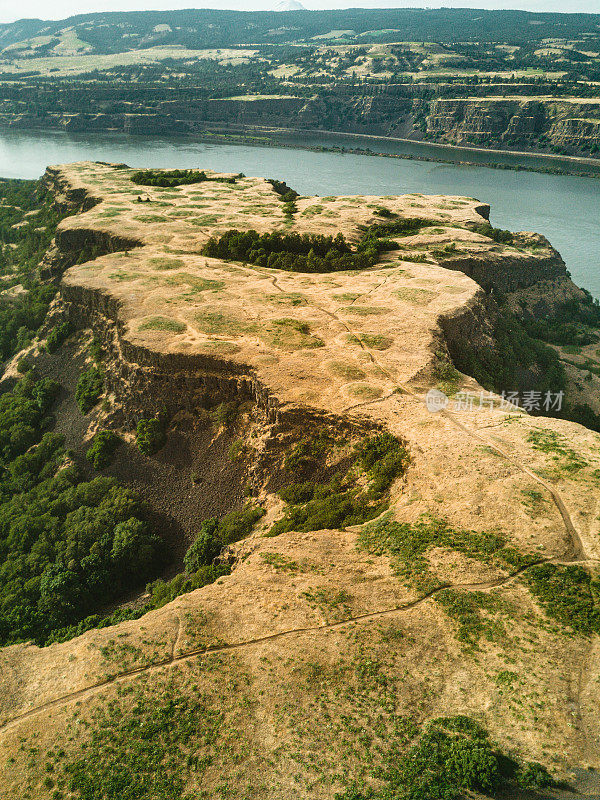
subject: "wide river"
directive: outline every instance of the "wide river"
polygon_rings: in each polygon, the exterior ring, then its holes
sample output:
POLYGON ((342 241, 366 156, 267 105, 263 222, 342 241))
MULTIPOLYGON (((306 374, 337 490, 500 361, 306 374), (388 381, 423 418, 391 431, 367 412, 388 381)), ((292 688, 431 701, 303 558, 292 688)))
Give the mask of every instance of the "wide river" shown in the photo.
MULTIPOLYGON (((500 170, 481 166, 465 166, 331 152, 318 152, 274 146, 262 147, 244 145, 207 143, 175 138, 162 139, 105 134, 0 132, 0 177, 37 178, 48 165, 89 159, 124 163, 140 167, 200 167, 282 179, 302 194, 330 195, 335 194, 400 194, 414 192, 470 196, 492 205, 492 223, 501 228, 542 232, 561 253, 574 280, 600 298, 600 179, 554 175, 533 172, 500 170)), ((379 146, 375 144, 339 142, 349 147, 379 146)), ((310 136, 310 143, 315 144, 315 136, 310 136)))

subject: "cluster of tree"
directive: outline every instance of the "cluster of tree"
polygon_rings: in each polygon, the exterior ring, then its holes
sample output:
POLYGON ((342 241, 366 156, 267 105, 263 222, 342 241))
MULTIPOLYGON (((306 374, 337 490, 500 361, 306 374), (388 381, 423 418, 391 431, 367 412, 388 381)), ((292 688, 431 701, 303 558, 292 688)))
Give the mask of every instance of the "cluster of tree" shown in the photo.
POLYGON ((139 185, 163 187, 172 187, 200 183, 206 181, 212 181, 230 183, 236 183, 236 177, 225 178, 221 177, 209 178, 205 172, 200 170, 185 170, 177 169, 175 170, 143 170, 135 172, 131 177, 132 182, 139 185))
POLYGON ((522 323, 510 314, 503 312, 498 315, 495 321, 493 333, 494 347, 479 347, 467 341, 461 341, 460 347, 452 350, 453 361, 459 370, 473 377, 484 387, 499 392, 537 390, 543 392, 557 392, 566 388, 566 376, 558 355, 556 351, 543 342, 530 336, 522 323))
POLYGON ((5 180, 0 182, 0 275, 5 276, 1 284, 4 289, 20 285, 23 289, 14 293, 3 293, 0 297, 0 360, 4 361, 13 354, 27 345, 45 318, 49 304, 57 291, 52 285, 41 283, 37 268, 51 241, 57 224, 63 216, 53 209, 51 199, 38 181, 5 180))
POLYGON ((261 234, 254 230, 245 231, 229 230, 220 237, 211 237, 202 250, 203 255, 224 260, 241 261, 265 267, 297 272, 330 272, 368 268, 376 263, 379 251, 376 240, 370 239, 367 246, 353 251, 340 232, 336 237, 314 234, 287 234, 276 232, 261 234))
POLYGON ((136 584, 144 583, 156 570, 161 543, 146 521, 146 512, 138 498, 114 480, 100 477, 84 482, 77 467, 70 463, 61 437, 51 432, 52 420, 49 414, 58 386, 49 380, 37 381, 26 375, 12 391, 0 395, 0 643, 4 644, 30 638, 43 644, 56 630, 74 624, 136 584))
POLYGON ((530 336, 557 345, 589 345, 599 340, 597 331, 600 327, 600 303, 587 293, 583 301, 573 300, 562 304, 551 317, 530 319, 526 317, 523 324, 530 336))

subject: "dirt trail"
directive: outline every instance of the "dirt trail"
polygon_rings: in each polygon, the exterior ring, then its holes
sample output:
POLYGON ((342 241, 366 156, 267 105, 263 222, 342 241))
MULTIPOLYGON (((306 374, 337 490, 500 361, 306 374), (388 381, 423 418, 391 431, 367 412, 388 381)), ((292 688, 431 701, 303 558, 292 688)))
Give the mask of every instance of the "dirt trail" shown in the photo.
POLYGON ((448 589, 487 592, 509 585, 534 566, 549 563, 560 565, 566 565, 582 562, 578 560, 569 561, 550 558, 538 560, 518 569, 504 577, 489 581, 470 583, 444 584, 415 599, 396 607, 360 614, 342 620, 324 624, 290 629, 239 642, 200 647, 177 654, 177 650, 183 634, 183 626, 178 615, 178 626, 169 657, 128 670, 73 692, 61 696, 26 711, 0 724, 0 734, 4 733, 24 721, 44 712, 67 704, 73 701, 91 697, 105 689, 140 675, 153 673, 203 655, 223 653, 292 636, 338 629, 364 621, 376 620, 394 614, 407 612, 433 598, 441 592, 448 589))

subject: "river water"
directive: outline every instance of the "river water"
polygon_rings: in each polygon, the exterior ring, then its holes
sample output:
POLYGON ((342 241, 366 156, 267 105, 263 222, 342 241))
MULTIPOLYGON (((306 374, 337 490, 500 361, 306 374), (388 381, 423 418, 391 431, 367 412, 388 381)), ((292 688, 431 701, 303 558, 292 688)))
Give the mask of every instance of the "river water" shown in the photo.
MULTIPOLYGON (((40 176, 47 165, 90 159, 126 163, 136 167, 207 168, 282 179, 302 194, 334 195, 339 194, 400 194, 413 192, 462 195, 476 198, 492 206, 492 224, 498 227, 539 232, 547 236, 562 255, 574 280, 600 298, 600 179, 495 169, 487 167, 437 163, 335 152, 319 152, 275 146, 206 143, 189 139, 134 137, 117 134, 70 134, 58 132, 37 132, 9 131, 0 133, 0 177, 33 178, 40 176)), ((383 150, 380 144, 368 140, 338 141, 334 144, 383 150)), ((295 141, 316 146, 320 142, 313 134, 295 141)), ((332 146, 332 139, 323 139, 321 143, 332 146)))

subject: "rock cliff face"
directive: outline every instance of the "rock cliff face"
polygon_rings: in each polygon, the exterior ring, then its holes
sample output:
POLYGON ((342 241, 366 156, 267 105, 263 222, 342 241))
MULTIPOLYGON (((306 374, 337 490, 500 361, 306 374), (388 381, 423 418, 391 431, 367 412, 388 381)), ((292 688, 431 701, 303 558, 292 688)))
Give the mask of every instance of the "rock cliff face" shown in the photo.
POLYGON ((596 100, 516 97, 469 97, 429 99, 423 89, 407 86, 402 95, 385 89, 373 94, 366 89, 356 93, 351 87, 335 87, 313 97, 263 96, 201 100, 165 100, 155 103, 136 103, 123 110, 107 113, 102 109, 69 112, 49 110, 43 117, 24 113, 19 106, 11 113, 6 105, 0 116, 0 125, 21 128, 55 128, 75 132, 90 130, 118 131, 130 134, 155 135, 172 133, 189 134, 224 132, 236 133, 253 130, 285 128, 345 132, 420 139, 425 131, 439 141, 456 144, 530 149, 545 152, 557 147, 571 149, 573 153, 594 154, 600 144, 600 102, 596 100))
POLYGON ((449 99, 444 98, 433 101, 427 120, 427 129, 430 133, 442 135, 446 140, 455 143, 480 143, 485 146, 490 137, 497 143, 505 142, 511 144, 521 141, 533 144, 546 142, 552 145, 565 145, 588 151, 598 144, 599 128, 600 102, 592 100, 557 100, 549 98, 471 98, 449 99))
MULTIPOLYGON (((100 773, 108 753, 130 752, 135 775, 152 774, 147 731, 154 751, 164 745, 164 719, 177 742, 164 769, 174 768, 180 790, 218 797, 232 786, 241 796, 330 800, 359 780, 378 789, 389 754, 405 746, 405 726, 456 715, 474 717, 513 759, 541 762, 560 776, 577 782, 582 767, 590 788, 600 767, 597 745, 600 661, 596 635, 574 632, 532 578, 536 564, 555 576, 552 599, 563 596, 565 575, 594 576, 600 554, 596 513, 589 511, 600 464, 597 434, 562 420, 531 416, 491 395, 452 366, 447 353, 464 343, 493 346, 494 292, 516 297, 553 287, 565 296, 577 294, 556 251, 543 238, 524 233, 509 244, 496 242, 480 228, 490 208, 472 199, 440 196, 298 198, 291 220, 273 186, 261 178, 237 178, 168 188, 143 187, 151 202, 138 203, 131 169, 85 162, 49 170, 46 178, 62 203, 81 210, 61 223, 57 237, 58 258, 68 262, 79 248, 97 247, 87 260, 67 268, 61 283, 61 309, 78 327, 91 329, 104 345, 106 379, 123 417, 112 419, 126 437, 141 414, 166 413, 174 438, 184 416, 193 426, 207 404, 235 399, 260 421, 240 434, 249 463, 262 469, 246 476, 267 512, 264 523, 228 554, 235 566, 233 573, 138 619, 44 648, 18 644, 1 652, 0 743, 7 765, 0 773, 0 794, 13 798, 50 798, 57 785, 79 797, 83 764, 96 770, 84 789, 101 797, 100 773), (323 468, 361 432, 386 431, 409 447, 412 461, 406 476, 392 485, 389 508, 371 528, 357 525, 265 535, 282 513, 281 480, 291 442, 327 434, 323 468), (418 219, 419 224, 371 269, 324 273, 291 272, 203 256, 203 243, 229 229, 337 235, 356 245, 366 227, 382 223, 381 207, 389 220, 418 219), (434 389, 486 396, 484 405, 450 403, 434 414, 426 399, 434 389), (50 783, 44 765, 56 762, 50 783)), ((119 779, 129 786, 128 755, 119 779)), ((149 474, 164 456, 147 459, 149 474)), ((176 457, 167 468, 183 469, 176 457)))

